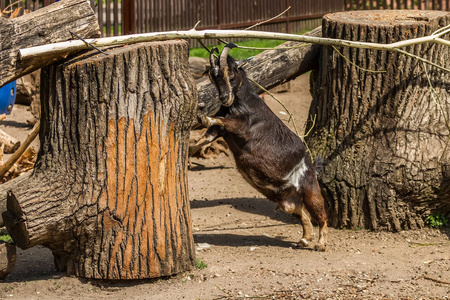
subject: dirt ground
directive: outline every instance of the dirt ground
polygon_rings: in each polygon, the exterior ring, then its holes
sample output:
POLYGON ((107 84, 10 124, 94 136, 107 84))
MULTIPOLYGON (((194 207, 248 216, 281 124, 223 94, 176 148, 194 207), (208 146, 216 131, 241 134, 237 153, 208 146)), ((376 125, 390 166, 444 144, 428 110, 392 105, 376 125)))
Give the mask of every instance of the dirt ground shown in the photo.
MULTIPOLYGON (((225 299, 257 298, 267 299, 448 299, 450 295, 450 230, 426 230, 395 233, 329 229, 327 252, 315 252, 310 248, 297 248, 296 244, 301 236, 301 229, 296 218, 274 210, 275 206, 248 185, 236 171, 231 157, 223 155, 214 160, 193 160, 192 168, 189 172, 189 185, 193 224, 198 260, 208 266, 165 279, 122 282, 102 282, 69 277, 55 271, 50 251, 39 246, 25 251, 18 250, 16 268, 0 285, 0 298, 15 299, 225 299)), ((294 112, 301 133, 306 119, 310 100, 308 78, 305 74, 291 83, 291 92, 276 94, 294 112)), ((13 116, 0 124, 4 130, 26 135, 28 128, 18 121, 7 120, 24 120, 28 112, 22 106, 13 110, 13 116)), ((282 119, 286 119, 281 108, 268 95, 264 99, 282 119)))

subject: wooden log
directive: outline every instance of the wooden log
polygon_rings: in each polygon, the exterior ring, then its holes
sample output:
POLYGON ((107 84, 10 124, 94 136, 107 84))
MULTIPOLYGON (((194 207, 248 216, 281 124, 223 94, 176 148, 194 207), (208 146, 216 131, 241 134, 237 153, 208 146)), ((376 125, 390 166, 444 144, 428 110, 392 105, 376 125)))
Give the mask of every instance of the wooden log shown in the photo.
POLYGON ((95 15, 89 4, 86 0, 66 0, 60 1, 17 18, 12 19, 0 18, 0 63, 0 87, 18 78, 53 62, 53 57, 42 59, 32 60, 18 60, 19 49, 34 46, 64 41, 72 39, 70 31, 84 38, 94 38, 100 36, 99 26, 95 15))
MULTIPOLYGON (((244 68, 249 78, 251 78, 267 89, 270 89, 276 86, 289 81, 307 72, 318 68, 321 45, 312 44, 287 50, 275 50, 265 51, 255 56, 244 68)), ((211 116, 215 114, 220 107, 217 90, 211 83, 208 77, 197 80, 198 94, 198 114, 203 114, 211 116)), ((321 36, 321 26, 304 35, 316 37, 321 36)), ((278 47, 291 47, 300 44, 297 42, 286 42, 278 47)), ((259 87, 254 86, 255 93, 260 93, 264 92, 259 87)))
MULTIPOLYGON (((324 156, 329 163, 319 178, 329 209, 329 220, 333 227, 397 230, 424 227, 424 218, 434 211, 440 211, 447 215, 450 211, 450 171, 449 132, 445 119, 449 119, 450 105, 448 84, 450 75, 410 57, 396 53, 373 50, 342 48, 337 49, 346 56, 345 60, 330 47, 323 47, 319 71, 315 84, 315 95, 310 110, 310 115, 317 115, 316 125, 307 140, 310 148, 317 155, 324 156), (433 99, 433 88, 429 85, 426 71, 429 75, 431 83, 440 99, 442 107, 433 99), (373 73, 363 69, 383 71, 386 73, 373 73), (360 67, 350 64, 346 58, 360 67)), ((362 11, 325 15, 323 23, 323 36, 327 37, 368 42, 387 43, 426 36, 450 23, 450 16, 447 12, 431 11, 362 11)), ((450 64, 449 50, 446 46, 435 44, 408 46, 404 50, 449 68, 450 64)))
POLYGON ((5 145, 4 149, 4 153, 10 154, 15 152, 20 146, 20 141, 13 137, 8 134, 2 130, 0 128, 0 144, 4 144, 5 145))
POLYGON ((41 92, 42 105, 41 114, 40 152, 34 171, 31 175, 18 177, 19 184, 7 183, 10 190, 7 194, 7 212, 3 213, 3 219, 15 243, 24 250, 40 243, 54 252, 58 268, 81 277, 103 279, 135 279, 165 276, 188 270, 194 265, 195 257, 187 184, 187 158, 189 130, 195 117, 197 90, 188 68, 188 45, 184 40, 131 45, 112 49, 105 56, 95 51, 59 64, 42 69, 41 92))

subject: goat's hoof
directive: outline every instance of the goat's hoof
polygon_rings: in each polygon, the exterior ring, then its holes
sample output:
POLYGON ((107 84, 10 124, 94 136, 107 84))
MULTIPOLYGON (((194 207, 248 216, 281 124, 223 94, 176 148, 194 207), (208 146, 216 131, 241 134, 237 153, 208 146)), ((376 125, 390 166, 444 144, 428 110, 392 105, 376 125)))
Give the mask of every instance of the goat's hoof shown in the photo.
POLYGON ((303 238, 299 241, 298 246, 301 247, 307 247, 309 244, 308 240, 304 238, 303 238))
POLYGON ((321 244, 316 245, 314 246, 314 250, 317 251, 323 252, 326 251, 326 246, 321 244))

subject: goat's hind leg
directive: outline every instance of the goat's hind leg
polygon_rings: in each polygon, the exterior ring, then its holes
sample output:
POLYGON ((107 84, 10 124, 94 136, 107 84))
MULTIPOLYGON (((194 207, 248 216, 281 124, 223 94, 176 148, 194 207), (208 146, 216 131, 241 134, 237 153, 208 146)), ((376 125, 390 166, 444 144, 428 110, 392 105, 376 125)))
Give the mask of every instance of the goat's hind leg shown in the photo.
POLYGON ((307 247, 309 243, 313 240, 313 227, 311 221, 310 215, 303 204, 302 204, 299 210, 298 208, 296 214, 298 214, 301 220, 303 230, 303 234, 302 237, 299 242, 299 246, 303 247, 307 247))
POLYGON ((312 187, 304 192, 304 204, 306 208, 309 212, 312 217, 319 223, 319 237, 318 244, 314 248, 318 251, 326 251, 327 235, 328 230, 327 227, 327 215, 325 209, 323 196, 321 194, 320 188, 317 181, 312 186, 312 187))

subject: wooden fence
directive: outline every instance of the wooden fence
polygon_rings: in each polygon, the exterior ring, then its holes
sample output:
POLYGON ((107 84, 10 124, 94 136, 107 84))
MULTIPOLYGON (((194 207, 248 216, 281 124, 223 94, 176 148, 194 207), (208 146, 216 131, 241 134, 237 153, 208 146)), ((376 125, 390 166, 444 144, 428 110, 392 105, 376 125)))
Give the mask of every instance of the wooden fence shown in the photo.
MULTIPOLYGON (((346 10, 369 9, 427 9, 448 10, 450 0, 275 0, 139 0, 88 0, 97 15, 104 36, 149 32, 190 29, 199 21, 201 22, 197 29, 231 29, 244 28, 255 23, 272 18, 290 6, 292 7, 286 14, 263 25, 258 27, 258 30, 295 33, 320 25, 322 16, 327 13, 346 10)), ((34 10, 55 2, 57 0, 22 0, 15 4, 14 8, 20 6, 27 10, 34 10)), ((15 0, 0 0, 0 9, 2 10, 15 0)))

